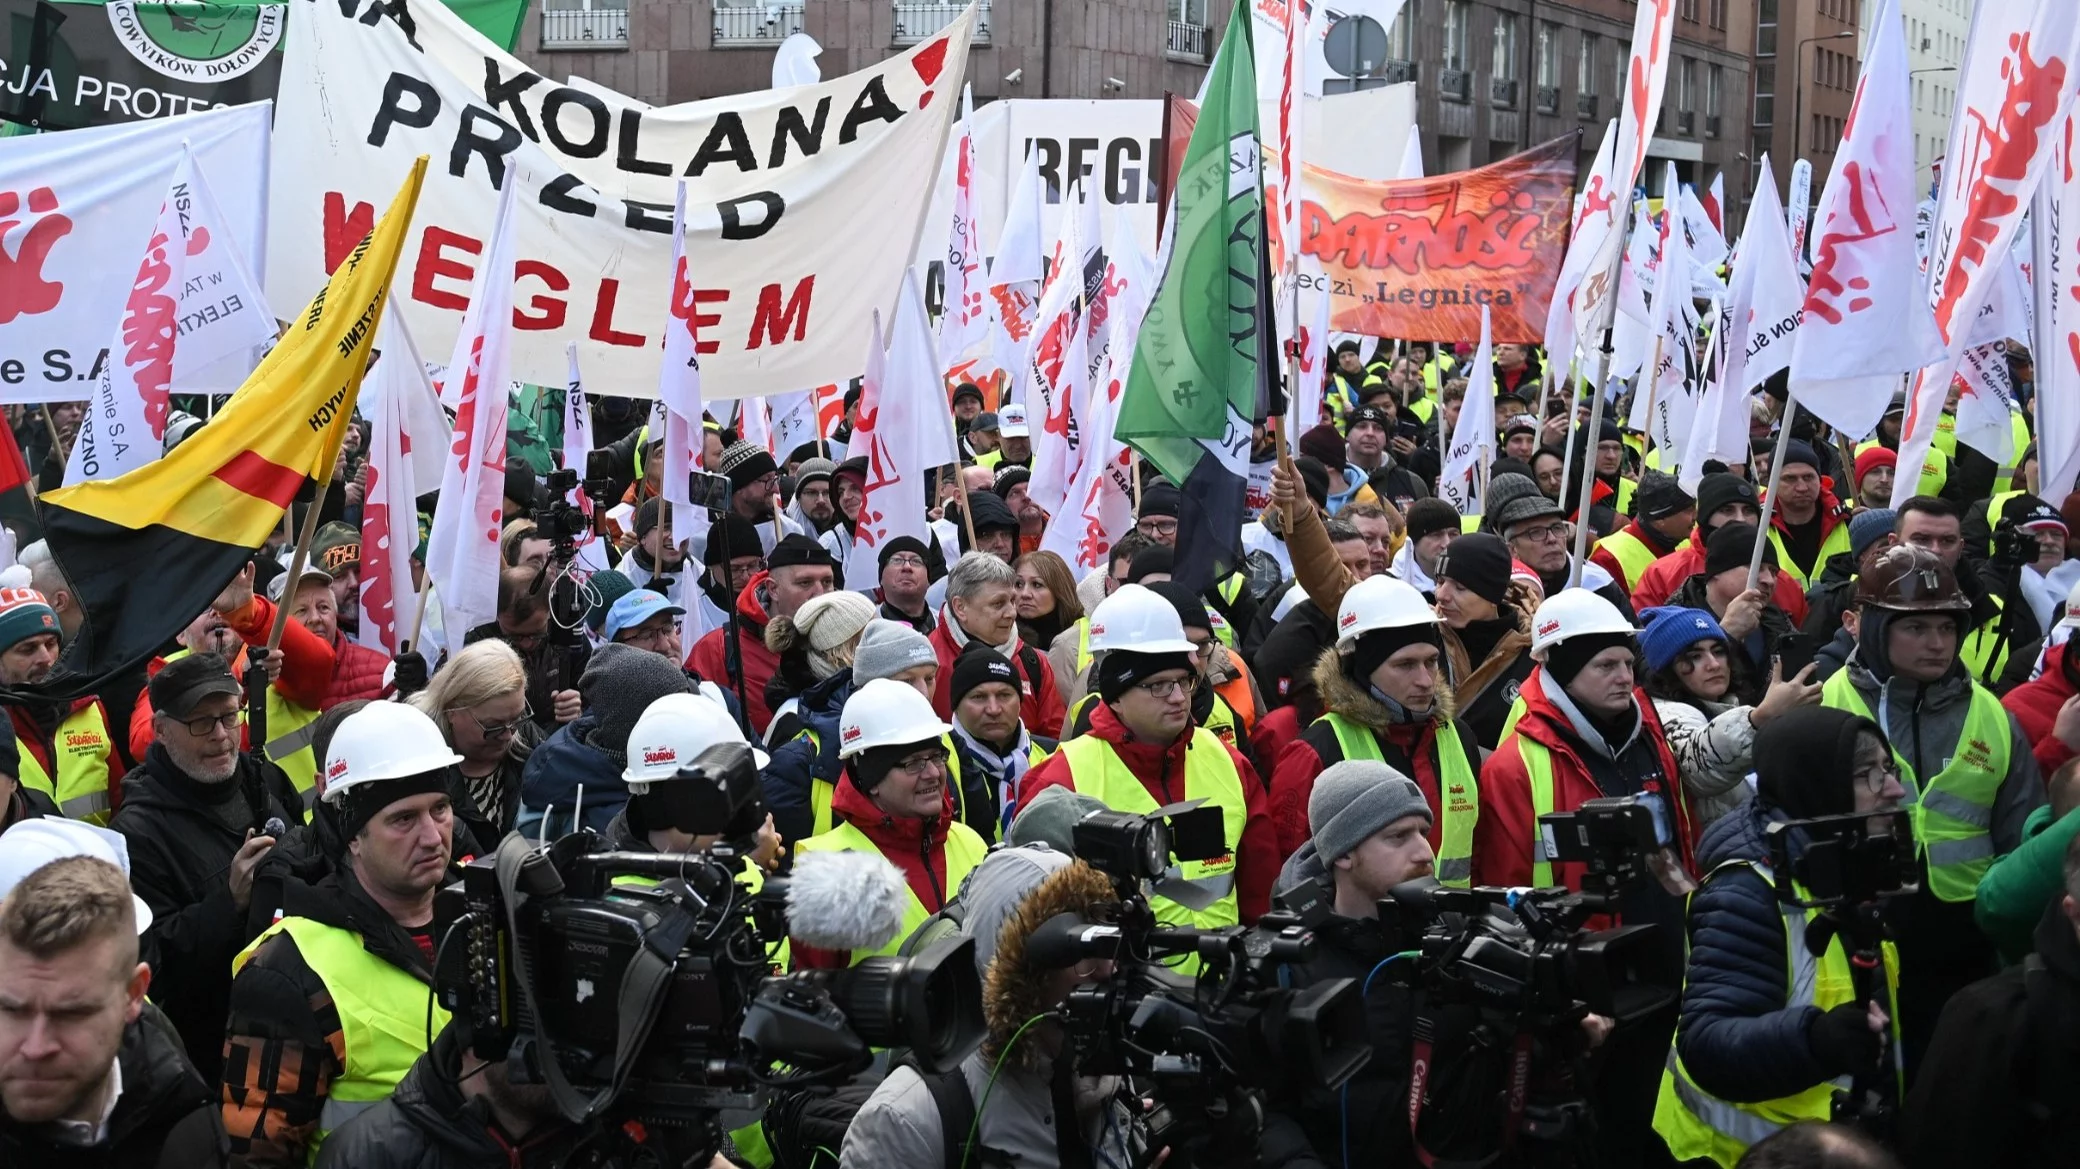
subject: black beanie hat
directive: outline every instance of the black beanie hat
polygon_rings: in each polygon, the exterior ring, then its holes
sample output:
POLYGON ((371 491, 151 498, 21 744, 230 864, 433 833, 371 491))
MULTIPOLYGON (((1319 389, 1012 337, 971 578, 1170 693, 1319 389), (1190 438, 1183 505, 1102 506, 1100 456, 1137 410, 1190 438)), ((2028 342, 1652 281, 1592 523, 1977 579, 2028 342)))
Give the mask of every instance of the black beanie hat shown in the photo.
POLYGON ((1634 648, 1634 635, 1613 632, 1584 634, 1564 640, 1548 649, 1544 669, 1562 688, 1566 687, 1589 661, 1605 650, 1616 647, 1634 648))
POLYGON ((1497 535, 1483 532, 1461 535, 1448 544, 1440 558, 1436 578, 1450 580, 1492 604, 1502 605, 1511 578, 1513 559, 1505 541, 1497 535))
POLYGON ((815 540, 802 533, 790 533, 779 541, 767 556, 768 569, 797 566, 818 566, 835 567, 835 562, 828 550, 815 540))
POLYGON ((1130 563, 1128 583, 1140 583, 1150 574, 1170 574, 1174 569, 1174 550, 1170 545, 1154 544, 1135 554, 1130 563))
POLYGON ((1184 653, 1144 653, 1126 650, 1113 650, 1107 652, 1095 668, 1098 678, 1098 689, 1101 699, 1108 704, 1117 702, 1128 689, 1158 674, 1171 670, 1194 672, 1192 659, 1184 653))
POLYGON ((1700 527, 1708 527, 1715 512, 1728 504, 1743 502, 1759 510, 1759 501, 1754 486, 1747 481, 1729 473, 1720 472, 1702 476, 1697 491, 1697 520, 1700 527))
POLYGON ((1358 637, 1350 654, 1344 658, 1346 676, 1363 686, 1367 684, 1372 673, 1396 653, 1411 645, 1426 644, 1442 650, 1442 641, 1435 624, 1422 624, 1372 630, 1358 637))
POLYGON ((1432 497, 1426 497, 1412 502, 1406 514, 1406 539, 1410 542, 1415 542, 1439 531, 1460 529, 1462 517, 1447 501, 1432 497))
POLYGON ((1648 520, 1659 520, 1676 514, 1695 505, 1696 501, 1688 492, 1684 491, 1675 477, 1649 468, 1642 474, 1636 489, 1636 504, 1639 517, 1648 520))
POLYGON ((1016 693, 1020 688, 1018 676, 1011 662, 1000 653, 982 643, 971 641, 954 660, 951 670, 948 703, 956 706, 975 688, 986 683, 999 682, 1010 685, 1016 693))
POLYGON ((712 523, 709 529, 703 554, 703 564, 712 567, 725 564, 725 551, 729 558, 762 554, 762 543, 756 526, 737 514, 727 513, 712 523))
POLYGON ((1210 631, 1214 628, 1204 601, 1186 586, 1174 581, 1160 581, 1145 585, 1170 603, 1186 628, 1198 628, 1210 631))
POLYGON ((1157 517, 1178 518, 1181 508, 1181 491, 1167 483, 1150 485, 1144 490, 1138 518, 1157 517))
POLYGON ((342 793, 335 807, 344 841, 355 839, 366 825, 392 803, 417 795, 448 792, 446 768, 416 775, 357 785, 342 793))
POLYGON ((929 574, 931 556, 928 548, 924 542, 916 537, 907 535, 901 535, 888 540, 880 550, 877 556, 877 563, 880 570, 885 572, 891 559, 898 553, 911 553, 926 561, 929 574))
MULTIPOLYGON (((1726 523, 1711 533, 1707 540, 1704 575, 1709 578, 1736 568, 1745 570, 1751 562, 1759 534, 1756 525, 1744 523, 1726 523)), ((1763 562, 1775 566, 1778 562, 1774 546, 1764 541, 1763 562)))
POLYGON ((1854 759, 1858 735, 1867 732, 1884 742, 1884 736, 1874 721, 1836 708, 1802 705, 1768 722, 1755 733, 1752 755, 1759 799, 1767 806, 1782 811, 1794 819, 1847 814, 1854 811, 1854 759))

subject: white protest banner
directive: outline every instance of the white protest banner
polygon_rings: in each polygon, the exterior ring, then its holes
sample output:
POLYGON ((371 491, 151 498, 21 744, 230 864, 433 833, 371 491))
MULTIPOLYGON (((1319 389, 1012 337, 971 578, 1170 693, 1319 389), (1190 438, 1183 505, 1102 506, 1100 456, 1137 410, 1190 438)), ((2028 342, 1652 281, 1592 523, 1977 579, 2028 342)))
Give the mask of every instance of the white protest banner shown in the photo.
POLYGON ((1616 308, 1614 275, 1625 242, 1620 229, 1660 111, 1668 71, 1671 40, 1676 19, 1675 0, 1639 0, 1629 47, 1630 57, 1622 79, 1622 113, 1617 122, 1617 140, 1611 166, 1598 190, 1599 175, 1592 173, 1584 190, 1583 211, 1563 272, 1574 268, 1579 285, 1574 297, 1575 334, 1586 344, 1599 344, 1616 308), (1575 269, 1576 251, 1585 253, 1581 268, 1575 269))
POLYGON ((1808 221, 1812 206, 1811 198, 1812 166, 1808 159, 1799 158, 1794 161, 1789 177, 1789 192, 1786 199, 1787 231, 1797 263, 1802 274, 1809 271, 1807 240, 1808 221))
MULTIPOLYGON (((1662 454, 1660 469, 1674 474, 1686 435, 1696 412, 1696 401, 1687 380, 1694 354, 1698 322, 1692 300, 1692 286, 1685 276, 1692 263, 1680 206, 1664 205, 1653 317, 1659 340, 1659 363, 1650 372, 1651 380, 1634 396, 1634 414, 1628 425, 1649 435, 1654 448, 1662 454)), ((1675 163, 1666 164, 1664 189, 1675 189, 1675 163)))
POLYGON ((1617 143, 1617 122, 1610 122, 1590 168, 1587 185, 1576 195, 1569 246, 1559 274, 1543 333, 1552 377, 1566 383, 1579 344, 1599 345, 1602 338, 1584 338, 1577 335, 1573 304, 1575 295, 1583 282, 1592 257, 1585 251, 1578 255, 1576 241, 1586 239, 1591 219, 1609 210, 1601 205, 1610 200, 1611 171, 1617 143))
POLYGON ((2071 108, 2052 137, 2053 155, 2048 173, 2038 189, 2031 211, 2034 267, 2032 285, 2036 326, 2036 386, 2034 403, 2040 484, 2071 484, 2080 478, 2080 229, 2080 161, 2073 154, 2080 132, 2071 108))
POLYGON ((567 345, 568 375, 564 404, 564 421, 562 455, 562 467, 577 471, 581 482, 580 487, 574 489, 574 502, 589 509, 589 499, 582 491, 582 480, 585 476, 587 456, 593 448, 591 433, 591 409, 583 386, 576 343, 567 345))
MULTIPOLYGON (((1783 212, 1771 186, 1769 193, 1758 192, 1736 256, 1736 267, 1745 263, 1752 274, 1745 303, 1736 295, 1731 348, 1727 352, 1727 368, 1733 393, 1745 400, 1746 393, 1789 365, 1800 325, 1805 288, 1796 268, 1783 212), (1766 222, 1757 222, 1758 213, 1767 210, 1766 222)), ((1765 153, 1759 167, 1760 180, 1772 180, 1769 157, 1765 153)))
POLYGON ((868 465, 857 525, 845 567, 848 581, 879 580, 879 551, 892 539, 907 534, 929 545, 934 538, 927 517, 926 471, 958 460, 936 360, 936 347, 916 278, 907 276, 901 287, 881 376, 866 388, 853 445, 865 445, 868 465))
POLYGON ((242 355, 247 360, 275 335, 275 326, 192 153, 184 150, 141 259, 135 265, 122 312, 67 460, 65 483, 113 479, 160 458, 175 383, 183 373, 202 370, 242 355))
POLYGON ((941 368, 951 372, 963 359, 986 343, 989 335, 983 245, 973 199, 975 151, 971 117, 966 113, 968 98, 964 92, 964 113, 955 145, 956 194, 943 262, 945 308, 940 321, 941 368))
POLYGON ((438 454, 450 439, 434 393, 392 299, 387 306, 378 336, 383 352, 359 401, 371 422, 368 458, 369 477, 361 520, 361 568, 359 598, 359 643, 395 655, 418 608, 409 559, 418 542, 417 501, 422 480, 417 477, 415 450, 423 449, 438 454), (434 418, 442 418, 439 430, 412 432, 412 419, 425 413, 416 407, 431 406, 434 418))
POLYGON ((844 387, 834 384, 827 384, 807 390, 775 395, 771 403, 772 429, 776 458, 782 459, 803 444, 824 439, 833 431, 842 417, 844 387))
POLYGON ((1730 251, 1713 218, 1692 187, 1682 187, 1680 209, 1689 247, 1697 262, 1709 268, 1715 268, 1724 263, 1730 251))
POLYGON ((451 641, 496 618, 509 395, 513 272, 516 264, 515 195, 520 184, 512 183, 501 193, 485 260, 471 286, 467 311, 448 366, 447 384, 455 386, 456 417, 440 483, 440 496, 429 538, 424 570, 442 607, 442 628, 451 641))
POLYGON ((1494 408, 1494 381, 1490 311, 1486 304, 1481 307, 1482 327, 1479 343, 1472 360, 1470 379, 1456 425, 1452 429, 1438 484, 1439 495, 1463 516, 1481 515, 1482 500, 1476 490, 1476 475, 1493 460, 1497 437, 1494 408))
POLYGON ((1823 189, 1816 218, 1814 253, 1803 318, 1790 369, 1800 406, 1853 440, 1871 433, 1904 375, 1941 359, 1944 344, 1927 303, 1920 266, 1905 216, 1914 203, 1916 166, 1906 49, 1896 0, 1882 0, 1837 161, 1823 189))
POLYGON ((1916 493, 1959 357, 2050 158, 2052 132, 2062 126, 2075 94, 2075 69, 2080 67, 2080 7, 2069 0, 2008 0, 1979 8, 1973 19, 1958 82, 1958 95, 1938 183, 1938 203, 1929 233, 1930 249, 1925 292, 1947 349, 1946 358, 1922 369, 1909 400, 1899 445, 1893 504, 1897 506, 1916 493))
MULTIPOLYGON (((106 360, 111 324, 123 319, 131 288, 111 273, 135 273, 183 157, 183 140, 219 196, 226 238, 256 271, 262 271, 268 211, 266 169, 271 104, 254 105, 147 121, 6 139, 0 154, 0 403, 31 403, 84 399, 106 360)), ((386 207, 395 185, 373 202, 386 207)))
POLYGON ((564 374, 565 346, 574 340, 594 381, 636 395, 655 384, 665 328, 674 183, 687 183, 687 247, 702 284, 691 290, 712 397, 739 397, 842 380, 856 372, 857 342, 877 305, 886 305, 916 248, 946 132, 956 113, 974 12, 963 13, 927 42, 855 74, 819 84, 649 109, 549 81, 488 42, 436 0, 415 0, 408 35, 385 8, 369 8, 369 23, 331 3, 300 6, 285 65, 273 164, 270 294, 280 304, 301 300, 314 288, 418 154, 435 156, 412 228, 419 246, 399 264, 407 322, 430 345, 444 345, 459 329, 489 209, 502 186, 519 184, 512 372, 516 378, 552 384, 564 374), (865 207, 878 222, 863 230, 865 207))
POLYGON ((1000 233, 989 274, 987 316, 991 340, 990 366, 1004 378, 1005 401, 1024 400, 1018 397, 1030 357, 1046 258, 1039 216, 1042 198, 1035 157, 1027 155, 1000 233))

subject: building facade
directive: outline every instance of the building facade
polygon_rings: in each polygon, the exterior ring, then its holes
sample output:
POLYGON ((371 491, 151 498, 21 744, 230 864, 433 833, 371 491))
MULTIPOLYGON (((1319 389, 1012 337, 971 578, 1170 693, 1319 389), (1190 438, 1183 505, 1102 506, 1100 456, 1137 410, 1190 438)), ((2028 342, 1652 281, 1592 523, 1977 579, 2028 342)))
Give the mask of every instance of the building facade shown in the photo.
MULTIPOLYGON (((1860 68, 1858 0, 1755 0, 1754 68, 1757 81, 1752 126, 1753 156, 1769 155, 1780 198, 1787 198, 1792 161, 1802 156, 1813 163, 1809 208, 1816 207, 1834 161, 1853 101, 1860 68)), ((1752 195, 1760 168, 1752 168, 1743 189, 1752 195)))
POLYGON ((1916 190, 1926 192, 1934 179, 1933 166, 1945 153, 1972 8, 1972 0, 1902 0, 1901 13, 1904 24, 1910 76, 1911 104, 1917 171, 1916 190))

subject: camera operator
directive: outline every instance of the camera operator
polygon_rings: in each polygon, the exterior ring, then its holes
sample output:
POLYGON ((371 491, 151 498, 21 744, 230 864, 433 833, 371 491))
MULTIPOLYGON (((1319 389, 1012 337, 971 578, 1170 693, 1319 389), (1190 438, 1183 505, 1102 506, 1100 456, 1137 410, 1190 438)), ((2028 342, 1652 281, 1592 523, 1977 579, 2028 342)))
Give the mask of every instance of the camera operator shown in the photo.
MULTIPOLYGON (((622 775, 631 796, 603 833, 605 847, 618 851, 688 853, 709 849, 721 836, 689 833, 675 825, 677 799, 671 784, 682 777, 684 766, 714 745, 727 742, 746 742, 741 728, 723 705, 704 694, 668 694, 655 700, 637 720, 628 740, 627 766, 622 775)), ((751 856, 756 866, 746 872, 746 884, 755 890, 778 861, 782 842, 768 813, 758 836, 758 850, 751 856)), ((651 879, 633 875, 616 877, 616 883, 657 883, 651 879)), ((765 764, 765 754, 754 750, 754 761, 765 764)))
POLYGON ((532 837, 541 833, 544 819, 550 819, 547 835, 555 837, 576 827, 570 817, 581 810, 584 826, 602 832, 627 797, 620 773, 625 764, 628 736, 636 721, 654 700, 667 694, 695 692, 696 684, 677 663, 647 649, 610 642, 595 650, 579 683, 585 709, 578 719, 549 736, 528 758, 522 772, 521 807, 514 827, 532 837))
POLYGON ((2002 601, 2002 617, 1995 625, 1996 636, 2008 647, 2039 646, 2055 621, 2057 608, 2065 600, 2066 588, 2047 579, 2066 559, 2067 526, 2062 515, 2045 501, 2026 494, 2007 499, 1994 529, 1993 556, 1976 566, 1983 592, 2002 601))
POLYGON ((910 1065, 897 1065, 853 1117, 841 1148, 841 1169, 998 1163, 1006 1156, 1023 1169, 1135 1164, 1134 1121, 1117 1102, 1116 1078, 1079 1076, 1064 1055, 1065 1035, 1051 1014, 1076 985, 1110 978, 1112 962, 1092 958, 1060 970, 1041 966, 1028 955, 1025 942, 1038 926, 1063 913, 1090 918, 1117 896, 1109 879, 1064 854, 1044 847, 1000 849, 978 866, 961 892, 962 933, 976 940, 975 960, 984 980, 984 1009, 989 1031, 981 1049, 934 1083, 910 1065), (973 1120, 961 1131, 949 1132, 937 1099, 946 1092, 966 1093, 973 1120))
MULTIPOLYGON (((844 704, 839 725, 839 755, 845 762, 846 781, 838 785, 832 799, 833 828, 796 844, 797 854, 825 851, 878 852, 903 871, 909 891, 901 932, 878 951, 828 951, 797 943, 791 946, 796 965, 817 968, 845 967, 877 954, 889 954, 930 915, 943 909, 988 850, 983 838, 961 821, 950 765, 949 726, 937 717, 930 702, 911 686, 886 678, 862 684, 844 704)), ((987 822, 994 823, 993 805, 987 822)))
POLYGON ((450 768, 460 760, 430 718, 408 704, 372 703, 345 718, 328 745, 325 802, 335 812, 347 852, 341 865, 314 887, 292 892, 283 915, 235 958, 223 1078, 225 1123, 237 1155, 249 1166, 302 1164, 330 1132, 387 1095, 423 1051, 430 1016, 435 942, 434 892, 447 876, 455 823, 448 787, 450 768))
MULTIPOLYGON (((1885 738, 1873 722, 1836 709, 1796 708, 1757 730, 1755 744, 1756 795, 1708 829, 1698 848, 1699 866, 1708 874, 1689 904, 1689 958, 1674 1052, 1662 1079, 1653 1125, 1679 1162, 1703 1157, 1730 1169, 1749 1145, 1798 1120, 1829 1121, 1840 1077, 1880 1072, 1881 1038, 1892 1025, 1884 1010, 1858 989, 1843 939, 1832 935, 1818 954, 1809 949, 1810 924, 1823 916, 1821 910, 1796 911, 1779 902, 1778 882, 1792 875, 1772 871, 1769 824, 1867 812, 1895 806, 1906 797, 1885 738)), ((1788 847, 1794 866, 1811 840, 1810 829, 1792 833, 1788 847)), ((1897 983, 1896 951, 1883 947, 1887 983, 1897 983)), ((1900 1058, 1895 1046, 1887 1062, 1896 1075, 1900 1058)))

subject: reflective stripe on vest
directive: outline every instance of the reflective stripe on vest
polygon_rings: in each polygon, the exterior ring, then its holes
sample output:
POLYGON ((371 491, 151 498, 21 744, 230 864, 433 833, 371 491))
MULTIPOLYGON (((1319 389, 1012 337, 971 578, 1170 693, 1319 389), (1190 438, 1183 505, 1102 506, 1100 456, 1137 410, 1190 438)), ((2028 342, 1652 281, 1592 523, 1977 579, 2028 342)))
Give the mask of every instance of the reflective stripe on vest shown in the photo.
MULTIPOLYGON (((949 822, 943 846, 946 874, 945 900, 950 901, 958 891, 969 873, 984 859, 989 846, 975 832, 957 821, 949 822)), ((796 843, 797 855, 817 851, 879 853, 879 848, 864 832, 847 820, 832 829, 796 843)), ((937 910, 927 909, 906 883, 907 902, 900 932, 880 949, 872 951, 852 951, 851 961, 855 964, 868 957, 895 955, 905 939, 937 910)))
POLYGON ((1647 543, 1625 528, 1598 541, 1594 547, 1606 551, 1617 561, 1624 579, 1623 584, 1628 595, 1634 590, 1644 573, 1659 557, 1647 543))
POLYGON ((1797 582, 1801 593, 1811 587, 1811 579, 1819 574, 1833 556, 1852 551, 1848 522, 1837 523, 1822 540, 1810 574, 1803 571, 1795 564, 1782 532, 1772 524, 1768 534, 1769 540, 1776 552, 1779 572, 1790 576, 1797 582))
POLYGON ((2000 629, 2005 602, 2001 596, 1990 591, 1982 595, 1994 605, 1995 613, 1980 625, 1966 632, 1959 645, 1958 654, 1970 675, 1981 684, 1989 686, 2003 674, 2013 647, 2013 635, 2003 641, 2000 629))
POLYGON ((274 923, 233 959, 234 977, 265 941, 279 933, 289 933, 307 965, 324 984, 340 1017, 345 1068, 333 1080, 315 1132, 307 1145, 308 1162, 315 1163, 324 1137, 357 1114, 387 1099, 409 1068, 426 1050, 430 1034, 438 1034, 449 1020, 449 1013, 433 1000, 433 988, 410 973, 368 952, 358 934, 299 917, 288 917, 274 923))
MULTIPOLYGON (((1686 1072, 1672 1039, 1654 1111, 1653 1126, 1679 1163, 1706 1158, 1728 1169, 1736 1165, 1747 1148, 1791 1124, 1807 1120, 1830 1121, 1835 1091, 1852 1086, 1848 1076, 1822 1081, 1798 1093, 1768 1101, 1739 1103, 1717 1099, 1698 1087, 1686 1072)), ((1816 958, 1806 944, 1806 929, 1819 912, 1786 905, 1782 914, 1787 962, 1787 1010, 1811 1006, 1823 1012, 1858 999, 1850 963, 1838 939, 1831 936, 1826 950, 1816 958)), ((1898 955, 1894 944, 1886 941, 1881 949, 1892 1010, 1892 1054, 1895 1076, 1902 1075, 1897 1004, 1898 955)), ((1769 866, 1745 861, 1729 861, 1705 879, 1727 868, 1749 868, 1775 887, 1769 866)), ((1795 892, 1805 900, 1805 889, 1795 886, 1795 892)))
MULTIPOLYGON (((1991 836, 1993 807, 2009 767, 2011 738, 2008 713, 1990 691, 1974 683, 1967 714, 1952 757, 1924 789, 1905 758, 1894 748, 1894 759, 1909 798, 1909 812, 1917 846, 1925 856, 1931 892, 1948 903, 1974 901, 1978 884, 1990 866, 1995 852, 1991 836)), ((1822 704, 1876 721, 1860 692, 1849 682, 1849 671, 1841 670, 1823 685, 1822 704)))
POLYGON ((20 750, 18 781, 50 796, 65 817, 104 825, 109 818, 111 773, 108 762, 113 748, 112 735, 101 705, 90 704, 68 714, 57 726, 51 740, 57 776, 55 782, 30 749, 20 750))
POLYGON ((1090 622, 1087 616, 1078 619, 1076 625, 1078 632, 1076 666, 1079 675, 1088 671, 1093 661, 1093 655, 1090 645, 1090 622))
MULTIPOLYGON (((812 835, 819 835, 831 831, 836 822, 832 809, 837 780, 828 780, 812 774, 810 793, 812 813, 812 835)), ((955 748, 950 734, 941 735, 941 741, 948 749, 948 782, 953 795, 957 817, 965 821, 965 798, 959 752, 955 748)), ((812 747, 812 765, 820 756, 820 740, 813 730, 804 727, 797 737, 807 737, 812 747)))
MULTIPOLYGON (((1161 924, 1211 929, 1239 924, 1239 903, 1236 888, 1237 850, 1247 818, 1246 795, 1229 749, 1211 731, 1195 726, 1186 754, 1182 800, 1203 799, 1222 808, 1227 853, 1207 861, 1176 863, 1152 888, 1155 915, 1161 924)), ((1068 761, 1073 790, 1099 800, 1114 811, 1147 816, 1160 807, 1107 741, 1086 734, 1060 744, 1060 752, 1068 761)))
POLYGON ((1554 811, 1554 774, 1551 752, 1546 746, 1522 735, 1516 735, 1515 740, 1526 771, 1533 815, 1531 824, 1532 886, 1537 887, 1555 886, 1551 857, 1541 819, 1554 811))
MULTIPOLYGON (((290 777, 299 793, 307 793, 314 787, 317 767, 312 747, 315 723, 321 712, 290 703, 274 685, 266 688, 267 729, 272 737, 265 745, 265 755, 290 777)), ((167 664, 184 656, 192 651, 182 649, 164 657, 167 664)), ((240 709, 241 727, 247 720, 243 705, 240 709)))
MULTIPOLYGON (((1440 883, 1460 887, 1470 887, 1473 839, 1478 813, 1476 776, 1469 765, 1455 727, 1448 721, 1436 727, 1434 738, 1439 771, 1438 782, 1445 798, 1436 861, 1436 877, 1440 883)), ((1334 730, 1343 759, 1384 761, 1384 754, 1374 731, 1333 711, 1316 720, 1334 730)))

